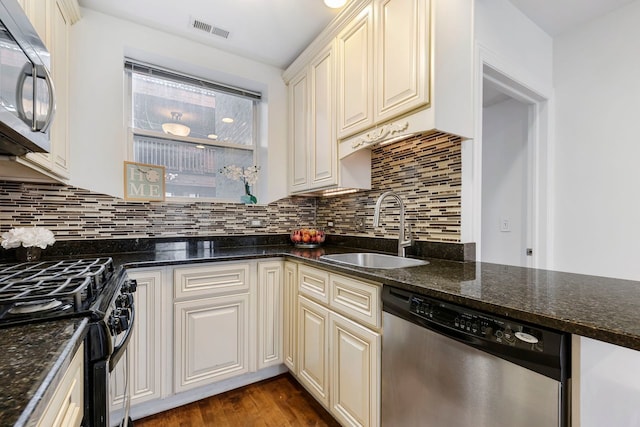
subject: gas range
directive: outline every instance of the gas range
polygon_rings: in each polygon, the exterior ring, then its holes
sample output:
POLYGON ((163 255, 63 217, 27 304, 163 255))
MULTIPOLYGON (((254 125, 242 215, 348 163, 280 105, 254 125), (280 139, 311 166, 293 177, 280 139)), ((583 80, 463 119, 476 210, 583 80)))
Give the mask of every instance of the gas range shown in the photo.
POLYGON ((89 259, 50 261, 0 265, 0 327, 67 317, 85 316, 98 318, 103 316, 116 289, 116 281, 114 277, 114 266, 111 258, 95 258, 89 259))
MULTIPOLYGON (((116 272, 111 258, 84 259, 36 262, 13 264, 0 264, 0 328, 73 317, 85 317, 90 319, 87 328, 85 342, 85 404, 83 425, 95 427, 109 427, 111 423, 109 416, 110 377, 121 358, 126 355, 126 350, 133 331, 135 319, 135 301, 136 281, 129 279, 124 268, 116 272)), ((128 425, 129 394, 127 389, 125 399, 125 416, 120 425, 128 425)), ((124 383, 129 384, 128 377, 124 383)))

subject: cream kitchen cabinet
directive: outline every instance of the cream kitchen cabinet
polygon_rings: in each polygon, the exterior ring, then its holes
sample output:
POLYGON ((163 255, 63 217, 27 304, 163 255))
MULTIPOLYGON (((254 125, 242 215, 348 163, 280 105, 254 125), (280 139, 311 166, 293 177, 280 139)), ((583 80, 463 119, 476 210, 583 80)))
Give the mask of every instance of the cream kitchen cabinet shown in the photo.
POLYGON ((330 333, 331 375, 330 379, 331 387, 330 394, 331 412, 343 425, 358 426, 379 426, 380 392, 381 335, 335 312, 330 313, 330 333))
POLYGON ((298 356, 297 377, 301 384, 344 425, 363 426, 379 426, 379 414, 381 338, 380 334, 381 322, 380 285, 301 264, 298 268, 298 356))
POLYGON ((289 183, 291 193, 304 192, 334 185, 338 182, 337 159, 337 146, 335 132, 335 64, 333 42, 323 49, 312 59, 307 67, 289 84, 290 116, 290 161, 291 169, 289 183))
POLYGON ((64 181, 69 178, 69 93, 69 36, 70 26, 80 19, 80 10, 77 0, 23 0, 22 6, 51 54, 51 72, 56 94, 56 111, 54 121, 51 130, 51 153, 29 153, 25 156, 16 159, 17 162, 41 173, 43 177, 64 181))
POLYGON ((283 290, 284 297, 283 312, 283 353, 284 363, 295 376, 298 372, 297 351, 297 288, 298 266, 295 262, 285 261, 284 264, 283 290))
POLYGON ((298 379, 316 399, 326 407, 329 408, 329 309, 300 295, 298 301, 298 352, 299 356, 298 379))
POLYGON ((175 321, 174 332, 175 341, 174 358, 174 389, 176 393, 216 382, 228 378, 249 372, 249 294, 241 294, 177 302, 174 305, 174 317, 175 321))
POLYGON ((46 407, 41 417, 36 424, 39 427, 79 427, 82 423, 84 412, 84 346, 82 343, 75 354, 61 381, 58 385, 46 407))
MULTIPOLYGON (((303 92, 292 86, 304 73, 307 77, 309 64, 327 45, 333 43, 335 47, 335 132, 338 149, 337 183, 331 189, 370 189, 370 177, 363 173, 372 158, 364 156, 362 148, 371 148, 382 142, 404 139, 414 135, 441 132, 472 139, 474 127, 473 102, 474 49, 473 38, 473 3, 466 0, 352 0, 342 11, 284 72, 283 77, 291 92, 295 91, 299 101, 303 92)), ((303 114, 299 103, 289 102, 290 117, 303 114)), ((291 193, 303 193, 313 187, 308 182, 297 187, 291 184, 291 193)), ((303 135, 303 126, 296 126, 297 133, 289 133, 293 146, 303 135)), ((294 180, 303 176, 295 173, 296 164, 292 164, 294 180)), ((299 149, 290 159, 305 156, 299 149)), ((313 191, 317 195, 326 191, 313 191)))
MULTIPOLYGON (((209 262, 128 270, 129 276, 138 280, 136 299, 136 324, 129 349, 132 403, 131 414, 134 419, 143 417, 286 372, 284 364, 284 334, 283 323, 285 299, 283 289, 285 278, 284 261, 280 258, 258 260, 209 262)), ((122 376, 120 372, 113 385, 112 410, 116 411, 122 408, 123 389, 122 376)), ((122 362, 117 368, 124 369, 122 362)))
POLYGON ((374 122, 374 58, 373 6, 371 2, 336 37, 337 77, 336 85, 337 107, 337 137, 342 138, 372 126, 374 122))
POLYGON ((375 122, 380 123, 427 104, 429 100, 429 83, 430 79, 428 66, 429 50, 429 18, 430 0, 375 0, 374 5, 375 43, 376 50, 374 55, 376 68, 375 75, 376 84, 375 97, 375 122))
POLYGON ((258 320, 257 318, 258 353, 257 368, 261 369, 283 363, 283 273, 283 260, 274 260, 276 261, 258 262, 257 308, 258 320))
POLYGON ((429 0, 374 0, 365 7, 336 37, 337 53, 337 135, 341 139, 429 104, 429 13, 430 7, 429 0))
POLYGON ((115 372, 111 377, 111 411, 117 411, 123 407, 125 395, 126 364, 128 361, 129 383, 129 391, 132 405, 160 398, 161 394, 162 358, 162 339, 166 337, 162 332, 168 325, 162 311, 163 305, 162 292, 166 282, 164 268, 142 268, 127 271, 129 278, 137 280, 137 289, 134 295, 136 312, 132 336, 127 351, 127 358, 122 358, 116 367, 115 372))
POLYGON ((231 262, 217 263, 175 268, 174 273, 174 392, 178 393, 250 372, 250 359, 255 356, 255 347, 250 344, 254 329, 250 324, 250 291, 255 285, 255 263, 231 262))

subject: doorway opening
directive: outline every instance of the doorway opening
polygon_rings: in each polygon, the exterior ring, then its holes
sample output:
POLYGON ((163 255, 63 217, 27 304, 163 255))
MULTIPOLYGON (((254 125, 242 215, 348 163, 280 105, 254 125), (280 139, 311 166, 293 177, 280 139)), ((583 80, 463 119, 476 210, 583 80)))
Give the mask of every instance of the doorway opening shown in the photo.
POLYGON ((547 201, 548 165, 548 99, 487 64, 483 62, 481 84, 482 88, 481 105, 479 105, 481 129, 479 141, 475 149, 474 198, 478 203, 474 232, 478 261, 538 268, 546 267, 548 252, 548 205, 547 201))

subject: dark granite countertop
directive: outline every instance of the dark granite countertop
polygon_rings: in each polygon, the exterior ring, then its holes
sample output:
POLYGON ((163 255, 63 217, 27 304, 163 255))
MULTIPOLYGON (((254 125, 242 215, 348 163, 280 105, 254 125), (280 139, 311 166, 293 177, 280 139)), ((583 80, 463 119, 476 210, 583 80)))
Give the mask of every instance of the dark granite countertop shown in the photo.
POLYGON ((640 282, 486 263, 452 261, 427 257, 429 264, 424 266, 388 270, 353 267, 321 259, 322 254, 359 251, 351 248, 328 246, 318 249, 300 249, 287 245, 230 247, 216 247, 201 241, 199 245, 189 245, 182 243, 168 244, 153 252, 122 254, 113 257, 116 262, 130 268, 160 265, 275 257, 282 256, 339 272, 394 286, 487 312, 634 349, 640 351, 640 282))
POLYGON ((86 335, 87 319, 73 318, 5 328, 0 328, 0 426, 24 426, 33 424, 40 418, 57 385, 61 380, 77 349, 86 335))
MULTIPOLYGON (((640 351, 640 282, 484 263, 457 261, 425 257, 430 263, 425 266, 388 270, 353 267, 321 259, 324 254, 364 251, 360 249, 330 245, 317 249, 298 249, 275 238, 267 242, 249 240, 240 245, 226 246, 219 241, 199 238, 179 241, 161 240, 140 243, 135 239, 136 250, 131 249, 132 242, 124 244, 108 241, 94 253, 86 250, 86 244, 66 253, 64 257, 111 256, 118 267, 134 268, 262 258, 283 257, 315 266, 401 288, 502 316, 635 349, 640 351)), ((0 394, 0 425, 24 425, 39 416, 55 387, 86 331, 86 321, 78 319, 64 320, 0 329, 0 380, 3 385, 0 394)), ((434 249, 465 260, 471 248, 464 246, 445 246, 434 249)))

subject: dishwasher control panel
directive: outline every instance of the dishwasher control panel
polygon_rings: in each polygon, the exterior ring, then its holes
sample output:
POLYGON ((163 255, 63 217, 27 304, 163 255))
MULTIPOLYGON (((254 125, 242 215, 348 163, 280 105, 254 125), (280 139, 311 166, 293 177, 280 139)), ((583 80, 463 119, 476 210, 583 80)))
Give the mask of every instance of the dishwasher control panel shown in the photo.
POLYGON ((461 333, 499 344, 540 352, 544 351, 543 331, 514 321, 500 318, 455 305, 420 296, 413 295, 410 299, 409 312, 426 321, 455 330, 461 333))

